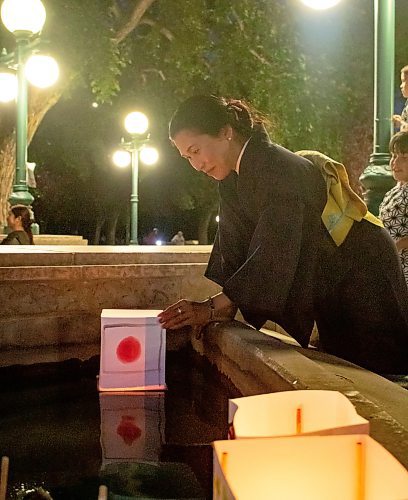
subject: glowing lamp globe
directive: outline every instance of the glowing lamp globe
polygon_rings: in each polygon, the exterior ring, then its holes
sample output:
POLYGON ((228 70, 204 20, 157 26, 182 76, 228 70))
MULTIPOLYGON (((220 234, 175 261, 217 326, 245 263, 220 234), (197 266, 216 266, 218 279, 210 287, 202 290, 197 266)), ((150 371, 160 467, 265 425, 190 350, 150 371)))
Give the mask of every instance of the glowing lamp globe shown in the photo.
POLYGON ((127 115, 124 122, 125 128, 130 134, 143 134, 147 131, 148 127, 148 118, 143 113, 139 112, 132 112, 127 115))
POLYGON ((318 10, 324 10, 333 7, 338 4, 341 0, 301 0, 305 5, 311 8, 318 10))
POLYGON ((3 23, 8 30, 13 33, 20 32, 27 32, 30 34, 35 34, 40 32, 44 25, 46 18, 46 12, 41 0, 4 0, 1 9, 1 18, 3 23))
POLYGON ((57 80, 59 76, 59 68, 55 59, 49 56, 41 55, 32 55, 27 61, 25 67, 25 75, 29 82, 33 85, 40 88, 46 88, 54 84, 57 80))
POLYGON ((0 102, 6 103, 16 99, 17 95, 18 88, 16 75, 9 72, 0 73, 0 102))
POLYGON ((131 162, 131 156, 129 152, 122 150, 117 150, 113 155, 113 160, 114 164, 120 168, 124 168, 129 166, 131 162))
POLYGON ((155 164, 158 160, 158 156, 159 158, 158 152, 155 148, 151 147, 145 147, 140 150, 140 158, 143 163, 147 165, 151 165, 155 164))

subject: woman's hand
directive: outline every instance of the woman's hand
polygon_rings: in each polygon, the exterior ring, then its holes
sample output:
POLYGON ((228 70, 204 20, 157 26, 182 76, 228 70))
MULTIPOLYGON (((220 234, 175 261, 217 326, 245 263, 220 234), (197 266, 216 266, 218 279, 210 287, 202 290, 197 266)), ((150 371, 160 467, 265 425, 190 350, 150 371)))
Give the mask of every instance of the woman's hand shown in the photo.
POLYGON ((403 237, 395 241, 398 253, 399 252, 401 252, 403 250, 408 249, 408 237, 403 237))
POLYGON ((162 327, 166 329, 177 329, 186 326, 190 326, 199 328, 204 326, 210 322, 211 314, 210 304, 208 300, 201 302, 190 301, 183 299, 170 306, 159 314, 158 317, 162 327))
POLYGON ((396 125, 400 125, 402 120, 401 115, 398 115, 396 114, 392 116, 392 120, 395 126, 396 125))
POLYGON ((183 299, 170 306, 158 315, 159 320, 163 328, 170 329, 177 329, 186 326, 191 326, 198 334, 204 326, 211 322, 216 322, 229 321, 233 319, 237 311, 237 307, 222 291, 220 293, 202 302, 190 301, 183 299))

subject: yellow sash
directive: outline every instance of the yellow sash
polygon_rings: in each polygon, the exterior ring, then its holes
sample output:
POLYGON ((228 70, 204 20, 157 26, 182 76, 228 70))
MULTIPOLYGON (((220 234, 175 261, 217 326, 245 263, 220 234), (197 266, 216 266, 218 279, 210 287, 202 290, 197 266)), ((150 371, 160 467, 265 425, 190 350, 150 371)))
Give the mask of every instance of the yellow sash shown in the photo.
POLYGON ((303 150, 296 153, 310 161, 319 168, 326 183, 327 193, 327 202, 321 216, 324 224, 335 243, 338 247, 344 242, 354 222, 359 222, 363 219, 378 226, 383 227, 382 223, 379 219, 369 212, 365 203, 350 187, 348 175, 344 165, 317 151, 311 151, 303 150))

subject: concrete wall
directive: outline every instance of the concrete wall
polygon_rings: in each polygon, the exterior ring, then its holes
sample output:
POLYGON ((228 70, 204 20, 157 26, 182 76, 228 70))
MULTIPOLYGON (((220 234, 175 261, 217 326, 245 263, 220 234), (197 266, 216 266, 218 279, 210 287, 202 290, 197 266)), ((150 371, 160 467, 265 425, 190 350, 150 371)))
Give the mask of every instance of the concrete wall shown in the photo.
POLYGON ((30 249, 0 253, 0 348, 5 349, 98 343, 100 336, 100 316, 102 308, 133 308, 162 309, 182 298, 203 300, 220 289, 203 276, 209 255, 209 246, 196 252, 187 249, 155 251, 151 254, 146 250, 128 249, 116 252, 112 249, 89 247, 85 250, 61 249, 30 249))

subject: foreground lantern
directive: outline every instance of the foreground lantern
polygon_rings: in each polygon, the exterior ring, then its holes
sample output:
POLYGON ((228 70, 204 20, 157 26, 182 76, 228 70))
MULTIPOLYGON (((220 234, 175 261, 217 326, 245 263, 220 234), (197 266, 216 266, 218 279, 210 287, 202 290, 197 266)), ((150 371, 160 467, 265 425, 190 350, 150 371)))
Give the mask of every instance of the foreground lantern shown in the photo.
POLYGON ((299 390, 273 393, 233 399, 229 400, 229 430, 231 438, 247 438, 298 435, 317 435, 363 433, 369 433, 369 422, 358 414, 350 401, 344 395, 337 391, 313 390, 299 390))
POLYGON ((100 371, 98 387, 100 391, 131 391, 162 390, 166 388, 165 381, 165 355, 166 337, 157 317, 161 310, 148 310, 104 309, 101 315, 101 346, 100 371))
POLYGON ((300 500, 383 500, 407 498, 408 486, 408 472, 389 452, 368 435, 343 435, 333 436, 294 437, 216 441, 214 447, 213 500, 237 499, 242 500, 268 500, 273 499, 300 500))

